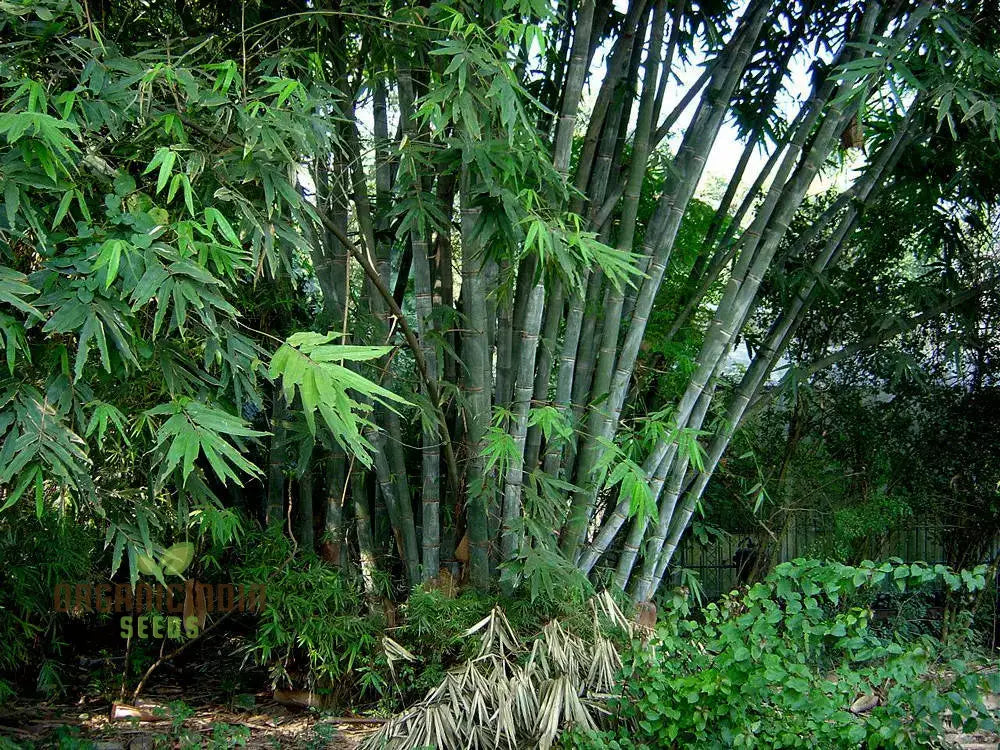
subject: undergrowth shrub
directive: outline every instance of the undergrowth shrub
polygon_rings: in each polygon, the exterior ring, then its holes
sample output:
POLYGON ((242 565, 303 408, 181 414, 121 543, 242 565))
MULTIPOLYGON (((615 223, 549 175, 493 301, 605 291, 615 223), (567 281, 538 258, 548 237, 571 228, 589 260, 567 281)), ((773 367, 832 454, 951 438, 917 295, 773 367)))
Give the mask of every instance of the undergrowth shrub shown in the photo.
POLYGON ((313 554, 298 550, 293 557, 290 539, 277 526, 265 532, 248 531, 236 550, 210 549, 198 559, 204 573, 243 583, 263 583, 266 587, 266 605, 251 621, 251 632, 242 649, 252 661, 269 669, 272 685, 312 690, 331 704, 344 705, 361 701, 377 701, 383 710, 393 711, 415 700, 440 682, 447 670, 469 659, 477 645, 465 633, 501 603, 513 631, 526 640, 539 634, 547 622, 559 616, 570 631, 589 632, 594 625, 581 590, 542 592, 535 597, 505 598, 468 589, 458 592, 417 586, 399 608, 390 603, 391 587, 387 577, 377 583, 376 597, 366 596, 359 576, 321 561, 313 554), (409 657, 395 659, 397 643, 409 657))
POLYGON ((900 592, 940 584, 954 592, 979 590, 985 585, 984 570, 954 572, 940 565, 865 562, 856 567, 803 559, 779 565, 766 580, 692 614, 684 597, 678 593, 650 643, 636 648, 625 658, 622 692, 614 702, 616 721, 613 730, 573 735, 564 740, 568 746, 595 748, 657 747, 741 748, 900 748, 935 745, 947 730, 945 719, 966 731, 995 729, 997 719, 982 701, 986 691, 1000 689, 996 671, 974 669, 959 653, 926 636, 905 640, 871 627, 870 609, 856 605, 858 600, 891 586, 900 592))
POLYGON ((56 583, 86 580, 99 545, 99 538, 93 528, 75 523, 72 518, 31 508, 29 523, 23 510, 16 516, 16 509, 9 509, 0 528, 0 704, 15 691, 13 683, 19 682, 44 694, 52 695, 62 691, 61 660, 69 657, 63 631, 69 619, 54 612, 53 593, 56 583))
POLYGON ((405 646, 414 656, 416 660, 396 666, 397 684, 405 686, 404 703, 440 683, 447 670, 473 656, 477 645, 475 640, 467 637, 467 631, 497 607, 501 607, 513 631, 522 639, 527 640, 538 635, 549 621, 557 618, 569 632, 580 634, 589 633, 593 625, 584 590, 572 588, 557 592, 546 592, 531 596, 502 597, 469 590, 450 596, 438 589, 417 587, 401 608, 399 626, 391 631, 392 638, 405 646))
POLYGON ((308 688, 337 702, 344 697, 371 692, 377 697, 385 688, 383 675, 369 669, 382 652, 380 639, 385 626, 385 615, 381 610, 370 608, 364 598, 359 581, 351 574, 326 564, 313 554, 299 550, 293 557, 290 539, 275 525, 268 532, 248 534, 240 547, 238 564, 228 575, 241 584, 263 583, 266 590, 265 604, 255 616, 254 631, 243 647, 245 654, 255 662, 269 669, 272 685, 300 689, 308 688))

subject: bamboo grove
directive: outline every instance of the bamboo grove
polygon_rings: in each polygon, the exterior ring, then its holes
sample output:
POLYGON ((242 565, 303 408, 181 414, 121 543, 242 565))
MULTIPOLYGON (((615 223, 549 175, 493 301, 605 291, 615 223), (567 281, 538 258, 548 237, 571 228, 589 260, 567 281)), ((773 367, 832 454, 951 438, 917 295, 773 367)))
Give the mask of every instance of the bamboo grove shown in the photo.
MULTIPOLYGON (((477 587, 612 586, 649 601, 668 577, 672 557, 743 418, 771 396, 789 343, 845 257, 871 206, 914 177, 899 170, 937 142, 991 142, 998 135, 995 17, 973 2, 799 0, 794 3, 667 0, 506 0, 369 3, 95 3, 49 0, 31 5, 0 2, 4 106, 0 118, 0 335, 7 367, 0 385, 0 502, 4 514, 57 511, 105 530, 112 570, 135 566, 180 535, 236 535, 247 518, 285 526, 300 547, 360 573, 368 591, 415 586, 456 567, 477 587), (637 387, 650 324, 669 295, 667 339, 688 341, 691 357, 664 365, 680 385, 674 399, 640 415, 637 387), (704 237, 681 248, 684 222, 725 122, 734 122, 744 143, 704 237), (827 166, 850 159, 852 180, 804 232, 790 240, 789 227, 827 166), (767 314, 747 368, 733 379, 730 361, 748 326, 767 314), (801 269, 778 305, 761 297, 792 259, 801 269), (808 69, 809 87, 798 91, 791 71, 808 69), (758 175, 747 171, 757 153, 766 158, 758 175)), ((781 371, 788 384, 963 306, 996 286, 995 255, 854 341, 833 341, 817 362, 781 371)), ((936 203, 943 211, 980 211, 965 182, 962 168, 936 203)))

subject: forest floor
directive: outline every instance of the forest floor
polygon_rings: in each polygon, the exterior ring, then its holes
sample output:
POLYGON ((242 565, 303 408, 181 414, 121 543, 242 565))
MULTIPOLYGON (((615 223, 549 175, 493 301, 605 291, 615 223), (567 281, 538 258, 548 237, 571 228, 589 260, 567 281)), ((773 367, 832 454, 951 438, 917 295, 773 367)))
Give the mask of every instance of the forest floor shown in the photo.
POLYGON ((156 748, 281 748, 350 750, 385 720, 353 713, 374 710, 375 706, 338 706, 328 711, 276 701, 267 671, 246 662, 237 652, 237 642, 224 635, 203 639, 179 660, 164 664, 151 678, 134 706, 130 692, 137 682, 136 674, 129 675, 129 691, 122 691, 121 669, 125 657, 115 651, 105 634, 82 633, 74 642, 72 652, 79 656, 63 660, 59 675, 63 698, 47 700, 39 695, 18 695, 0 704, 0 750, 11 748, 58 748, 62 750, 152 750, 156 748))
POLYGON ((363 737, 377 729, 384 719, 354 716, 343 706, 328 712, 279 702, 267 687, 266 673, 241 665, 238 659, 219 658, 218 651, 212 663, 200 658, 179 668, 169 665, 156 674, 134 706, 130 700, 114 701, 120 690, 120 676, 94 666, 95 659, 66 674, 68 690, 60 701, 24 696, 7 700, 0 709, 0 748, 58 748, 62 750, 153 750, 157 748, 279 748, 351 750, 363 737))
POLYGON ((278 703, 267 695, 259 696, 252 707, 244 709, 212 703, 195 702, 188 696, 183 703, 175 692, 151 690, 148 700, 140 700, 136 711, 116 709, 105 699, 81 699, 75 703, 40 703, 29 700, 8 702, 0 715, 0 747, 114 750, 152 750, 156 748, 210 747, 287 748, 350 750, 366 735, 378 728, 379 721, 289 708, 278 703), (142 717, 112 719, 114 714, 139 713, 142 717))

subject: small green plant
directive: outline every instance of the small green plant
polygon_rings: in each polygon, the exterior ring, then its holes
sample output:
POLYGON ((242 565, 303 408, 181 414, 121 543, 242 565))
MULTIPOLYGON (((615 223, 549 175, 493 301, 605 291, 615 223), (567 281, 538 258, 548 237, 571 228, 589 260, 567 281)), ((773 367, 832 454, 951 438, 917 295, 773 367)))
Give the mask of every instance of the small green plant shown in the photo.
POLYGON ((222 749, 236 747, 245 747, 249 742, 251 735, 251 731, 249 727, 238 725, 232 725, 222 722, 212 723, 212 733, 209 747, 222 749))
POLYGON ((256 699, 254 695, 245 693, 241 693, 234 696, 231 703, 233 709, 239 711, 252 711, 256 705, 256 699))
POLYGON ((174 732, 178 732, 182 730, 186 721, 194 715, 195 711, 183 701, 175 701, 170 703, 167 709, 164 713, 171 723, 171 727, 174 732))
POLYGON ((56 729, 48 744, 60 750, 88 750, 94 745, 91 741, 81 738, 79 727, 68 725, 62 725, 56 729))
POLYGON ((307 750, 320 750, 331 746, 338 732, 334 724, 326 722, 319 722, 312 727, 312 736, 306 742, 306 746, 307 750))

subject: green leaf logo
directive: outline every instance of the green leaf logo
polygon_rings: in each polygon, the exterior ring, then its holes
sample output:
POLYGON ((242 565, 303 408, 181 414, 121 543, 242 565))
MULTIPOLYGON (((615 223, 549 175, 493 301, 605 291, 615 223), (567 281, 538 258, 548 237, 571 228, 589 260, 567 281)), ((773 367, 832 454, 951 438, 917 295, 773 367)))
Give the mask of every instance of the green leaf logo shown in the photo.
POLYGON ((190 542, 182 542, 173 545, 164 552, 161 561, 164 572, 172 575, 181 576, 186 568, 189 566, 193 559, 194 553, 194 545, 190 542))
POLYGON ((150 556, 142 554, 143 555, 138 555, 136 561, 139 572, 146 575, 156 575, 159 570, 159 567, 155 561, 150 556))
POLYGON ((163 552, 158 562, 146 555, 139 555, 136 560, 138 569, 140 573, 154 576, 161 580, 164 574, 168 574, 182 577, 183 573, 193 560, 195 546, 190 542, 181 542, 173 545, 163 552))

